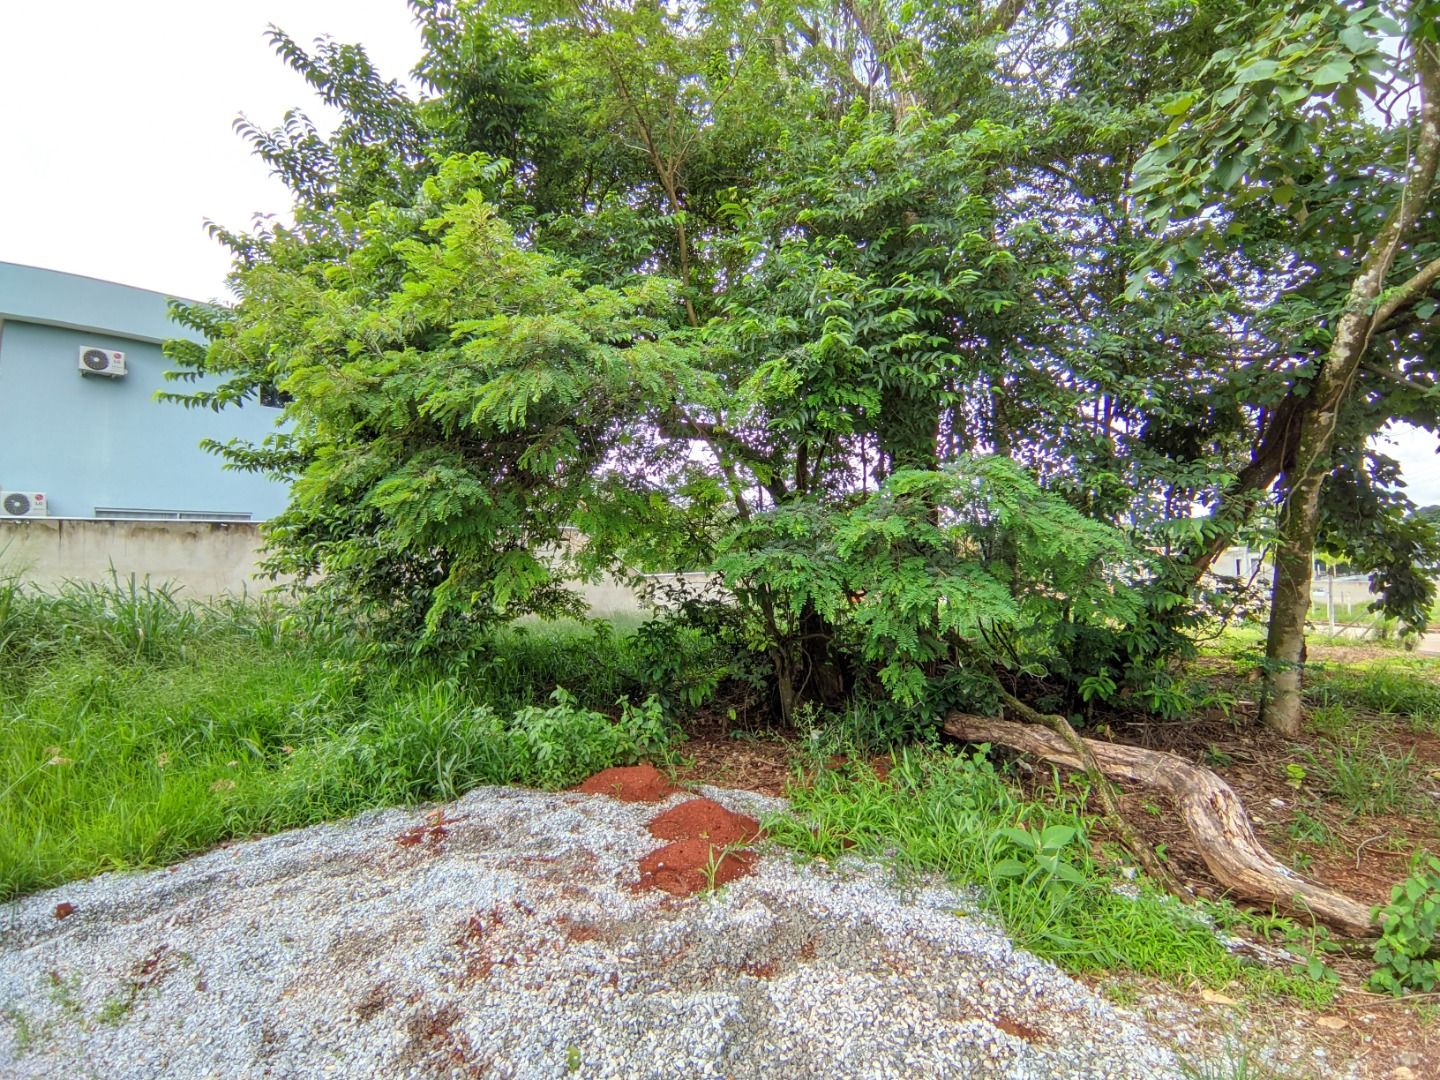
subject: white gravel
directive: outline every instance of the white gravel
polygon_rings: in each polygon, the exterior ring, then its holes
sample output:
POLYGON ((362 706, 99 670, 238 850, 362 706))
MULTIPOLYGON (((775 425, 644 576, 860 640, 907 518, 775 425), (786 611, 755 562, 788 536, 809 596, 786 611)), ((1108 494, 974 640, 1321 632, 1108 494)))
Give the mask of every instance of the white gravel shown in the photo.
MULTIPOLYGON (((955 891, 932 884, 898 889, 883 868, 856 860, 799 866, 779 850, 763 856, 755 873, 713 896, 684 899, 634 891, 636 860, 658 845, 644 825, 664 805, 624 804, 605 798, 488 787, 447 806, 448 836, 406 847, 395 838, 427 820, 423 810, 393 810, 229 846, 165 870, 110 875, 34 895, 0 910, 0 1075, 7 1077, 565 1077, 1076 1077, 1157 1078, 1183 1075, 1164 1041, 1163 1022, 1121 1011, 1050 965, 1017 949, 955 891), (73 916, 54 918, 61 901, 74 905, 73 916)), ((704 789, 731 808, 754 813, 779 804, 750 793, 704 789)))

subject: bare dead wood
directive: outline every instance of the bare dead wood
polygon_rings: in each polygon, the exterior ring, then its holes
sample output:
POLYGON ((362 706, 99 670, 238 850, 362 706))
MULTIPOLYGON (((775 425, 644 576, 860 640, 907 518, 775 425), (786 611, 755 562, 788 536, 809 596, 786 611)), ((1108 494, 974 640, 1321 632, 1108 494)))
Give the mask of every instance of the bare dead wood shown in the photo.
POLYGON ((1182 899, 1194 899, 1191 891, 1159 861, 1152 849, 1136 835, 1120 813, 1117 795, 1086 743, 1063 716, 1039 712, 1007 692, 1001 692, 1007 708, 1031 724, 1038 724, 1047 727, 1062 740, 1076 759, 1090 782, 1092 791, 1100 800, 1109 826, 1115 831, 1124 847, 1132 853, 1146 873, 1159 884, 1182 899))
MULTIPOLYGON (((1217 774, 1171 754, 1086 738, 1083 742, 1098 767, 1109 777, 1138 783, 1167 797, 1184 819, 1209 870, 1221 884, 1241 897, 1273 904, 1293 914, 1322 921, 1354 937, 1374 936, 1378 931, 1367 905, 1304 879, 1274 859, 1259 841, 1239 797, 1217 774)), ((954 712, 944 723, 945 732, 966 742, 985 742, 1003 745, 1069 768, 1084 768, 1081 759, 1058 733, 1037 726, 954 712)))

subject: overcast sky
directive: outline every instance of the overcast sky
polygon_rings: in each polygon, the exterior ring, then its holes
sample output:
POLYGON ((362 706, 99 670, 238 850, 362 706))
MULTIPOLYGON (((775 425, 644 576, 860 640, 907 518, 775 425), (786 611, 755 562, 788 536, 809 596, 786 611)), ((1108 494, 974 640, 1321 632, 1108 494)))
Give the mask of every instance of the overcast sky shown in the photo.
POLYGON ((403 0, 247 0, 213 3, 202 0, 0 0, 0 259, 68 271, 198 299, 220 297, 228 262, 225 251, 204 232, 206 219, 245 229, 256 212, 282 212, 288 205, 285 190, 232 130, 231 123, 242 112, 264 127, 277 125, 286 109, 300 104, 320 123, 326 114, 304 81, 273 54, 264 33, 272 22, 304 44, 323 34, 362 43, 387 77, 405 77, 419 56, 420 42, 403 0))
MULTIPOLYGON (((230 129, 238 113, 268 127, 278 123, 285 109, 299 104, 321 123, 325 115, 302 80, 275 58, 263 34, 274 22, 302 43, 322 34, 363 44, 386 77, 405 77, 419 55, 419 38, 403 0, 246 0, 212 3, 201 0, 50 0, 40 3, 0 0, 0 259, 92 276, 195 299, 220 298, 229 259, 203 230, 206 219, 244 229, 256 212, 285 212, 286 192, 230 129)), ((1407 427, 1388 451, 1403 462, 1412 498, 1421 505, 1440 504, 1440 470, 1435 437, 1407 427)))

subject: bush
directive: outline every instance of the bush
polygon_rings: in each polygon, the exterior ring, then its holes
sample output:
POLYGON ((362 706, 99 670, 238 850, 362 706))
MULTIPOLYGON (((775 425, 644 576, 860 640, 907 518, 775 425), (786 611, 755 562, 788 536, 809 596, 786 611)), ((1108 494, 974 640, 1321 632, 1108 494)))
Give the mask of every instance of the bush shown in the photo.
POLYGON ((1370 978, 1371 988, 1398 996, 1410 992, 1430 993, 1440 986, 1440 858, 1421 853, 1414 860, 1409 878, 1393 888, 1390 903, 1376 911, 1383 920, 1383 932, 1375 946, 1373 955, 1377 968, 1370 978))
POLYGON ((304 750, 276 782, 281 806, 320 801, 331 815, 352 812, 367 806, 451 799, 479 784, 520 784, 552 789, 568 786, 603 768, 663 755, 673 736, 654 697, 637 707, 623 702, 619 720, 582 707, 562 688, 553 692, 550 707, 526 706, 506 719, 488 705, 475 705, 453 679, 403 694, 375 706, 367 719, 304 750))

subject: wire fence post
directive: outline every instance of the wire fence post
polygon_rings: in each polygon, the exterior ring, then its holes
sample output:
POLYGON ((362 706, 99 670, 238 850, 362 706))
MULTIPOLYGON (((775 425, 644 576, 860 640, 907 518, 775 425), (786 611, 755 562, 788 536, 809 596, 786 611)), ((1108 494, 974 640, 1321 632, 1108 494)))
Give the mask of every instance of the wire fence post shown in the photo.
POLYGON ((1331 564, 1328 568, 1327 613, 1330 633, 1332 637, 1336 634, 1334 585, 1334 568, 1331 564))

